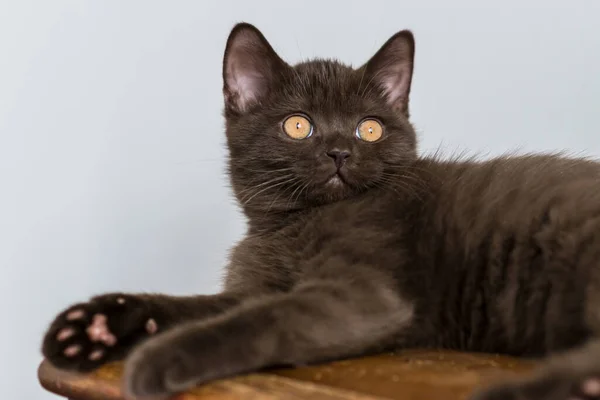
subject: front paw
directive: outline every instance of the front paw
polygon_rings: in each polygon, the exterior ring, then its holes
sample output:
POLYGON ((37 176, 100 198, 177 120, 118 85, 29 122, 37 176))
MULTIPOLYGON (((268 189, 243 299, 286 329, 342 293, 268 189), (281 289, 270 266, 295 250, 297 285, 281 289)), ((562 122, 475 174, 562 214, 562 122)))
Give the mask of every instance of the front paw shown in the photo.
POLYGON ((108 294, 92 298, 89 302, 77 304, 69 308, 57 316, 45 335, 42 346, 42 353, 49 362, 60 368, 81 371, 88 371, 96 368, 106 362, 123 358, 130 349, 142 339, 156 332, 158 328, 155 320, 142 299, 133 295, 117 294, 108 294))
POLYGON ((235 334, 241 332, 232 330, 227 327, 209 323, 194 323, 173 329, 147 341, 135 348, 126 360, 123 381, 123 392, 128 399, 142 398, 163 399, 171 395, 188 390, 198 385, 209 381, 259 369, 265 362, 261 353, 253 350, 251 337, 236 337, 235 334))
POLYGON ((592 374, 575 374, 565 371, 563 372, 549 372, 528 380, 503 384, 488 388, 473 396, 470 400, 600 400, 600 373, 592 374))
MULTIPOLYGON (((156 338, 135 349, 126 360, 123 379, 123 392, 126 399, 149 398, 155 400, 166 399, 171 395, 190 388, 195 385, 196 381, 189 382, 185 384, 172 378, 187 364, 186 356, 181 349, 160 338, 156 338)), ((197 367, 195 371, 199 372, 197 367)))

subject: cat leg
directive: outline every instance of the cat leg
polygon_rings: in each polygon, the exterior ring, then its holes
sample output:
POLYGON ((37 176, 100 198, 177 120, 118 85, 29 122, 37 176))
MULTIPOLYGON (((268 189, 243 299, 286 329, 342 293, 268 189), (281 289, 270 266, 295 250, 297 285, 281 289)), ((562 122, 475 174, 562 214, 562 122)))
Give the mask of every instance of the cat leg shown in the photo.
POLYGON ((581 347, 549 358, 546 364, 531 378, 509 382, 485 389, 474 395, 471 400, 600 400, 600 339, 594 339, 581 347))
MULTIPOLYGON (((595 243, 600 243, 600 237, 594 241, 586 242, 586 246, 577 254, 581 264, 594 266, 585 276, 584 297, 582 304, 573 301, 575 289, 569 285, 562 286, 555 282, 553 288, 555 295, 553 304, 548 305, 548 310, 555 310, 556 314, 547 328, 550 348, 557 343, 561 343, 561 338, 572 336, 590 337, 584 344, 561 353, 551 354, 533 377, 506 383, 482 390, 471 399, 474 400, 600 400, 600 270, 595 267, 599 248, 595 243), (581 333, 582 329, 579 323, 574 323, 570 315, 576 314, 583 309, 583 323, 586 333, 581 333)), ((570 276, 562 278, 561 282, 569 282, 570 276)), ((598 232, 594 227, 593 232, 598 232)))
POLYGON ((277 294, 264 299, 242 304, 229 312, 210 320, 185 324, 145 342, 133 351, 126 361, 124 380, 124 393, 131 398, 163 398, 207 381, 272 366, 298 365, 353 356, 377 349, 386 343, 389 347, 411 323, 414 308, 390 288, 390 279, 371 280, 375 274, 356 274, 360 266, 347 266, 345 275, 352 275, 354 280, 343 280, 344 274, 338 273, 336 279, 308 281, 298 286, 288 293, 277 294))
POLYGON ((238 304, 243 296, 229 293, 214 295, 182 297, 159 295, 113 293, 94 297, 90 301, 73 305, 58 315, 48 330, 43 340, 42 353, 50 363, 60 368, 82 371, 89 371, 107 362, 124 358, 131 348, 143 340, 182 322, 214 316, 238 304))

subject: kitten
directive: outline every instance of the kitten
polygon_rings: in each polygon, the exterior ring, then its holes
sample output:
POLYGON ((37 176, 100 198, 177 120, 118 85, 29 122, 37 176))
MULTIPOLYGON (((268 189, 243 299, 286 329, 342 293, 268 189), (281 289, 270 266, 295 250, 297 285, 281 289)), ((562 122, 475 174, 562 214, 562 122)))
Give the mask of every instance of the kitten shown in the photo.
POLYGON ((55 319, 43 342, 43 355, 56 367, 87 372, 110 360, 125 359, 124 392, 131 397, 164 397, 210 380, 276 365, 299 365, 413 347, 440 348, 503 353, 520 356, 555 355, 535 379, 501 385, 478 394, 478 399, 600 399, 600 344, 597 339, 600 324, 600 163, 546 155, 503 157, 484 162, 418 157, 415 132, 409 121, 409 96, 413 71, 414 41, 410 31, 397 32, 362 68, 354 69, 336 61, 316 60, 289 66, 277 55, 262 34, 250 24, 239 24, 231 31, 226 47, 223 67, 226 131, 229 153, 229 173, 234 192, 249 221, 247 236, 233 248, 222 294, 184 297, 143 294, 106 294, 68 308, 55 319))

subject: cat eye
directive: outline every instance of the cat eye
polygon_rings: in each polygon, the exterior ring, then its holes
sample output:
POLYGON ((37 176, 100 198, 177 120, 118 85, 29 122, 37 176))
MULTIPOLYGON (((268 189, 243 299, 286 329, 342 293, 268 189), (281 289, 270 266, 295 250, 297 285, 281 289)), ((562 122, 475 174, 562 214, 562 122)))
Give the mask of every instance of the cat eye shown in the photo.
POLYGON ((356 130, 356 136, 360 139, 364 141, 370 142, 374 142, 378 140, 382 137, 383 132, 383 128, 380 122, 374 119, 366 119, 360 122, 356 130))
POLYGON ((293 139, 299 140, 308 138, 312 135, 313 131, 313 126, 309 120, 305 116, 299 115, 292 115, 285 120, 283 124, 283 129, 286 134, 293 139))

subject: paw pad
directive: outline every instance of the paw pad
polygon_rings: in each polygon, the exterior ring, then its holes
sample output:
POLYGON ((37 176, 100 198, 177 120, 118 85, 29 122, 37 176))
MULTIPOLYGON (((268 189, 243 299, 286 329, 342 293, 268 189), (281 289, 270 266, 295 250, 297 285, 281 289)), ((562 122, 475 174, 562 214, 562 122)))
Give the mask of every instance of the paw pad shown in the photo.
POLYGON ((73 321, 81 319, 85 317, 85 311, 80 309, 78 309, 70 312, 66 315, 66 319, 70 321, 73 321))
POLYGON ((56 339, 61 342, 66 340, 73 336, 75 334, 75 330, 71 328, 64 328, 60 330, 56 336, 56 339))
POLYGON ((146 323, 145 327, 147 332, 150 334, 153 334, 157 332, 158 328, 157 324, 154 319, 150 318, 146 323))
POLYGON ((99 296, 86 303, 74 305, 59 315, 53 322, 44 339, 42 350, 44 356, 54 365, 61 368, 83 371, 93 370, 103 363, 124 358, 130 350, 134 346, 141 340, 157 333, 159 329, 157 321, 149 315, 148 308, 140 298, 119 293, 99 296))
POLYGON ((69 357, 73 357, 77 355, 78 355, 81 350, 81 346, 79 345, 70 345, 72 346, 68 346, 64 351, 65 356, 69 357))
POLYGON ((110 347, 115 345, 118 339, 110 331, 107 325, 107 317, 103 314, 95 314, 93 317, 92 324, 87 327, 86 331, 89 337, 92 342, 100 342, 110 347))
POLYGON ((97 361, 101 359, 105 354, 105 353, 103 350, 99 349, 97 350, 95 350, 89 354, 88 358, 92 361, 97 361))
POLYGON ((589 378, 583 381, 580 388, 582 394, 588 398, 600 398, 600 378, 589 378))

